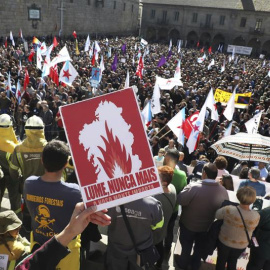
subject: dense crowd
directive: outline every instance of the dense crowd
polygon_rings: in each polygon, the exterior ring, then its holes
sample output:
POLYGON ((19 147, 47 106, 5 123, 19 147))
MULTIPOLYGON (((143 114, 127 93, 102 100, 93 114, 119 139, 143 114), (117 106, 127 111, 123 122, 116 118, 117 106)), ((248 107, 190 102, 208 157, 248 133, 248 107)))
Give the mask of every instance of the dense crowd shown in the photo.
MULTIPOLYGON (((248 269, 269 269, 270 260, 269 229, 269 207, 258 212, 250 207, 262 203, 258 196, 268 198, 264 181, 269 181, 268 164, 240 162, 234 159, 218 156, 210 146, 222 137, 230 122, 224 117, 222 104, 216 103, 219 116, 219 121, 210 120, 210 114, 199 137, 198 147, 190 154, 186 145, 181 145, 166 123, 184 107, 187 117, 200 110, 211 88, 240 93, 252 92, 249 103, 245 109, 235 109, 231 134, 246 131, 245 123, 257 113, 263 111, 258 132, 270 138, 270 93, 269 60, 237 55, 232 60, 230 55, 219 51, 215 52, 201 46, 194 48, 173 46, 170 53, 167 45, 155 44, 142 45, 140 39, 134 37, 99 39, 99 58, 93 61, 92 54, 84 51, 86 38, 80 37, 77 52, 75 39, 58 40, 58 44, 51 53, 52 59, 65 44, 72 59, 72 63, 79 75, 70 86, 57 82, 53 76, 42 77, 42 71, 36 68, 35 57, 28 59, 36 46, 29 41, 28 53, 22 40, 18 39, 14 48, 10 43, 0 48, 0 163, 3 173, 1 181, 1 200, 7 187, 13 212, 2 212, 3 229, 0 233, 0 253, 11 254, 9 261, 20 260, 30 249, 29 242, 18 235, 21 225, 27 231, 34 230, 31 245, 32 252, 45 243, 56 233, 60 235, 60 239, 55 237, 18 269, 45 269, 47 263, 52 268, 67 269, 79 269, 80 238, 75 236, 82 232, 82 248, 89 251, 89 241, 100 241, 99 229, 92 223, 108 225, 109 219, 105 214, 99 213, 103 221, 92 213, 82 227, 74 233, 72 225, 83 210, 72 215, 75 205, 82 200, 69 156, 64 129, 59 110, 61 106, 123 89, 128 71, 130 76, 130 84, 136 93, 139 106, 142 110, 152 97, 156 76, 173 79, 178 60, 181 59, 181 80, 184 85, 175 87, 170 91, 161 90, 161 112, 155 115, 147 129, 148 136, 155 162, 157 166, 164 193, 129 203, 124 206, 109 209, 108 214, 111 218, 108 230, 108 245, 105 263, 107 269, 141 269, 140 264, 147 269, 162 269, 162 262, 168 258, 173 242, 173 230, 181 204, 182 210, 179 222, 182 253, 175 261, 181 269, 187 269, 190 264, 193 270, 200 268, 201 259, 210 254, 204 254, 205 245, 209 230, 215 218, 224 222, 219 228, 216 246, 218 250, 217 269, 232 269, 236 269, 237 259, 250 243, 254 230, 259 244, 258 248, 252 246, 248 269), (101 55, 105 66, 99 86, 95 88, 91 86, 90 78, 93 67, 99 67, 101 55), (227 190, 236 192, 240 205, 224 205, 224 201, 228 203, 229 198, 227 190), (142 55, 144 60, 143 77, 139 78, 136 74, 138 62, 142 55), (48 263, 44 257, 53 249, 59 256, 48 263), (233 186, 232 175, 242 180, 238 190, 233 186), (14 254, 10 243, 16 243, 20 252, 14 254), (26 205, 22 216, 21 209, 21 193, 26 205), (117 69, 111 68, 116 54, 118 59, 117 69), (166 57, 166 63, 157 67, 162 56, 166 57), (25 84, 25 72, 29 72, 29 83, 25 84), (201 64, 197 59, 205 54, 206 58, 201 64), (11 80, 11 89, 7 89, 9 72, 11 80), (61 250, 61 245, 69 248, 71 253, 61 250), (16 95, 19 83, 21 87, 21 96, 16 95), (213 58, 216 64, 208 68, 213 58), (193 257, 190 250, 195 242, 193 257), (137 259, 137 254, 141 254, 141 263, 137 259), (53 209, 52 205, 65 208, 53 209), (225 62, 226 69, 220 71, 225 62), (62 177, 67 182, 59 182, 62 177), (130 235, 129 225, 134 235, 130 235)), ((50 45, 53 41, 51 37, 39 39, 50 45)))

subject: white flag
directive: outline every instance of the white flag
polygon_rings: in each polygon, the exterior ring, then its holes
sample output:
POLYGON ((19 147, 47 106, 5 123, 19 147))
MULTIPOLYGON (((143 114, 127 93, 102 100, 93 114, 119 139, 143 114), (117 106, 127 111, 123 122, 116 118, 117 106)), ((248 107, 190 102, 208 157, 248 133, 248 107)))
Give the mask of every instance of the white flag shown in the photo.
POLYGON ((137 43, 135 43, 134 49, 136 52, 137 48, 137 43))
POLYGON ((78 75, 77 71, 75 69, 72 64, 68 61, 66 61, 63 67, 60 72, 59 81, 61 81, 70 86, 72 85, 72 83, 74 80, 78 75))
POLYGON ((211 111, 211 119, 217 121, 219 120, 219 116, 218 115, 216 103, 214 99, 213 89, 211 87, 211 90, 210 90, 206 100, 206 105, 211 111))
POLYGON ((15 43, 13 38, 12 31, 10 31, 10 40, 12 41, 12 45, 15 46, 15 43))
MULTIPOLYGON (((100 70, 101 74, 102 74, 102 73, 105 69, 104 60, 102 55, 101 57, 100 66, 99 64, 100 68, 101 72, 100 70)), ((100 77, 101 77, 101 76, 100 75, 100 77)))
POLYGON ((204 124, 206 111, 206 101, 200 111, 199 115, 194 125, 191 133, 188 139, 187 144, 186 144, 189 150, 189 153, 192 153, 195 149, 195 148, 198 138, 200 132, 203 131, 204 124))
POLYGON ((235 98, 236 90, 234 90, 232 95, 231 95, 230 99, 227 104, 227 106, 223 113, 223 114, 227 119, 227 120, 231 121, 232 120, 235 108, 235 98))
POLYGON ((94 49, 95 59, 97 62, 99 55, 99 51, 100 53, 101 49, 97 41, 95 41, 94 49))
POLYGON ((159 77, 158 78, 158 84, 160 89, 163 90, 171 90, 173 87, 178 86, 183 86, 183 85, 182 81, 177 78, 172 78, 166 79, 159 77))
POLYGON ((266 77, 270 77, 270 70, 269 70, 267 75, 266 76, 266 77))
POLYGON ((41 64, 42 60, 41 51, 39 47, 37 45, 37 49, 36 58, 37 56, 36 60, 36 64, 38 69, 42 70, 42 62, 41 64))
POLYGON ((47 47, 45 42, 42 42, 40 49, 41 53, 41 55, 46 55, 47 53, 47 47))
POLYGON ((175 78, 180 80, 181 78, 181 61, 179 58, 178 63, 175 71, 174 78, 175 78))
POLYGON ((223 135, 223 137, 225 137, 231 135, 232 126, 232 122, 231 122, 228 127, 225 131, 223 135))
POLYGON ((148 42, 142 38, 141 39, 141 45, 145 46, 148 45, 148 42))
POLYGON ((199 63, 203 63, 203 62, 206 58, 206 54, 202 55, 204 56, 198 58, 197 61, 199 63))
POLYGON ((56 57, 51 61, 50 66, 54 66, 59 63, 62 62, 68 61, 72 61, 72 59, 71 59, 67 49, 65 45, 60 51, 56 57))
POLYGON ((177 136, 178 140, 178 142, 182 144, 183 147, 184 145, 184 139, 183 124, 185 120, 185 108, 184 108, 180 110, 167 124, 173 133, 177 136))
POLYGON ((262 66, 263 67, 267 66, 266 65, 266 60, 264 60, 262 66))
POLYGON ((181 44, 182 40, 178 40, 178 48, 177 52, 180 53, 181 51, 181 44))
POLYGON ((149 101, 142 111, 141 113, 145 126, 147 126, 148 127, 151 123, 152 119, 151 106, 151 101, 149 101))
POLYGON ((88 34, 86 41, 84 50, 85 52, 89 51, 90 45, 90 39, 88 34))
POLYGON ((222 64, 220 72, 223 73, 225 70, 225 59, 223 62, 223 66, 222 64))
POLYGON ((51 64, 50 55, 53 48, 53 43, 47 50, 46 56, 43 64, 42 73, 42 77, 48 76, 50 73, 50 62, 51 64))
POLYGON ((214 59, 212 59, 208 66, 208 70, 210 70, 213 65, 215 65, 215 63, 214 59))
POLYGON ((170 39, 169 47, 168 50, 170 51, 172 47, 172 39, 170 39))
POLYGON ((247 132, 247 133, 251 134, 255 134, 257 133, 260 122, 260 121, 262 114, 263 111, 258 112, 260 113, 255 114, 253 118, 252 117, 249 121, 248 120, 245 124, 247 132))
POLYGON ((127 70, 126 81, 125 79, 125 84, 124 88, 129 88, 130 80, 129 74, 129 70, 127 70))
POLYGON ((235 46, 233 47, 232 56, 232 60, 236 59, 235 58, 235 46))
POLYGON ((158 81, 158 76, 156 76, 156 80, 154 88, 152 97, 151 102, 151 110, 153 115, 159 113, 161 111, 160 100, 160 91, 158 81))

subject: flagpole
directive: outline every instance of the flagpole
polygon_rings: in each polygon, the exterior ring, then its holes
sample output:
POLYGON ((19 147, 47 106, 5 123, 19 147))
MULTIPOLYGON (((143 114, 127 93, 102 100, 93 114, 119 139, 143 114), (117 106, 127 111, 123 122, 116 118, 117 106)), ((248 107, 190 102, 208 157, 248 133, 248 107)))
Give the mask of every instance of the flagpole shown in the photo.
POLYGON ((155 135, 156 137, 166 126, 166 125, 158 131, 155 135))
POLYGON ((172 131, 170 130, 167 132, 158 139, 161 139, 169 133, 172 131))

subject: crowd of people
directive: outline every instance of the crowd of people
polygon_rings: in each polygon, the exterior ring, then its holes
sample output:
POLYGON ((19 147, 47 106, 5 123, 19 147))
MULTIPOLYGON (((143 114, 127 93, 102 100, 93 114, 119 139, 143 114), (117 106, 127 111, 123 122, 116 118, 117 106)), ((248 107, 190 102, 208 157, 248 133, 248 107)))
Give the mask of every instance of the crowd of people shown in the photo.
MULTIPOLYGON (((231 269, 236 269, 237 259, 256 235, 259 247, 252 246, 248 269, 269 269, 270 265, 270 207, 258 212, 251 207, 261 202, 259 197, 269 198, 264 182, 270 182, 267 163, 239 162, 232 158, 218 156, 210 146, 222 137, 229 123, 222 113, 224 109, 220 103, 216 103, 219 116, 218 122, 207 118, 196 149, 190 154, 186 145, 181 145, 166 123, 184 107, 186 117, 201 109, 209 91, 217 88, 230 92, 236 89, 238 93, 253 92, 246 109, 235 109, 231 134, 246 131, 245 123, 258 112, 263 111, 258 131, 262 135, 269 136, 270 112, 270 89, 269 64, 267 60, 237 55, 232 62, 227 53, 213 52, 203 47, 190 48, 189 43, 179 51, 175 45, 169 55, 168 45, 160 44, 141 45, 140 39, 133 37, 98 39, 105 67, 98 87, 92 87, 90 80, 92 67, 99 67, 99 59, 94 59, 84 50, 86 38, 80 37, 77 51, 75 39, 63 40, 59 39, 51 54, 53 58, 65 44, 69 52, 73 64, 79 75, 70 86, 57 82, 53 76, 42 77, 42 72, 35 66, 35 59, 28 58, 35 48, 29 40, 29 52, 25 51, 24 43, 18 38, 15 48, 10 43, 0 48, 0 131, 1 201, 7 188, 12 211, 4 211, 0 220, 0 254, 9 254, 10 267, 31 251, 33 255, 18 265, 18 269, 79 269, 82 249, 89 250, 89 241, 100 241, 100 234, 96 225, 108 225, 108 245, 104 261, 107 269, 161 269, 171 250, 174 236, 173 229, 181 206, 179 223, 180 231, 181 255, 175 258, 176 265, 182 269, 199 269, 208 231, 215 219, 223 220, 217 240, 218 259, 216 269, 231 269), (170 91, 161 91, 161 112, 155 115, 146 130, 162 185, 164 193, 142 199, 109 209, 107 213, 90 211, 82 217, 83 207, 75 206, 82 201, 81 195, 71 161, 59 108, 61 106, 119 90, 124 88, 127 70, 130 76, 130 86, 134 86, 139 106, 142 110, 152 97, 156 77, 173 78, 179 58, 181 62, 181 79, 184 85, 175 87, 170 91), (229 199, 228 190, 236 192, 240 204, 236 206, 228 205, 221 208, 222 204, 229 199), (139 78, 136 74, 138 60, 142 55, 144 59, 143 77, 139 78), (26 232, 31 231, 31 240, 18 236, 21 225, 26 232), (55 249, 59 254, 52 260, 43 259, 55 249), (241 181, 239 188, 234 187, 233 177, 237 176, 241 181), (119 60, 116 69, 111 67, 116 54, 119 60), (161 56, 167 56, 166 63, 158 67, 161 56), (203 63, 196 62, 204 53, 208 56, 203 63), (83 220, 83 226, 75 230, 78 220, 83 220), (18 82, 21 86, 21 96, 16 95, 18 82), (26 71, 29 73, 29 83, 24 83, 26 71), (211 59, 215 59, 215 65, 208 69, 211 59), (10 73, 11 89, 7 88, 10 73), (220 70, 226 61, 226 70, 220 70), (22 214, 22 200, 24 206, 22 214)), ((50 45, 53 41, 52 37, 39 39, 50 45)))

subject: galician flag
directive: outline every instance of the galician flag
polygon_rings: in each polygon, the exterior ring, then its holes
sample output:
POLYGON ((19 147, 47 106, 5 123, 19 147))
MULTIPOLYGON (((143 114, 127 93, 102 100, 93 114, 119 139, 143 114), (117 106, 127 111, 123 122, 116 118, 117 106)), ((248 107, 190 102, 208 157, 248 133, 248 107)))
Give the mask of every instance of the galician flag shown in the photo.
POLYGON ((60 72, 59 81, 61 81, 66 84, 70 86, 72 85, 72 83, 78 75, 77 71, 75 69, 72 64, 68 61, 67 60, 60 72))
POLYGON ((227 119, 227 120, 231 121, 232 120, 235 108, 235 98, 236 90, 234 90, 233 93, 230 98, 227 104, 227 106, 223 113, 223 114, 227 119))
POLYGON ((206 58, 206 54, 202 55, 204 56, 198 58, 197 61, 199 63, 203 63, 206 58))
POLYGON ((225 131, 223 135, 223 137, 225 137, 231 135, 232 126, 232 122, 231 122, 225 131))
POLYGON ((160 77, 158 77, 158 81, 159 87, 161 90, 171 90, 173 87, 178 86, 183 86, 183 84, 181 80, 177 78, 174 77, 174 78, 165 79, 160 77))
POLYGON ((12 41, 12 45, 15 46, 15 44, 13 36, 12 31, 10 31, 10 40, 12 41))
POLYGON ((185 120, 185 108, 184 108, 180 110, 167 124, 171 130, 177 137, 178 142, 181 143, 182 146, 184 146, 184 139, 183 124, 185 120))
POLYGON ((255 134, 257 133, 260 122, 260 121, 262 114, 263 111, 258 112, 260 113, 255 114, 253 118, 252 117, 249 121, 248 120, 245 124, 247 132, 247 133, 251 134, 255 134))
POLYGON ((85 52, 89 51, 90 45, 90 39, 88 34, 86 41, 84 49, 85 52))
POLYGON ((152 120, 151 105, 151 101, 149 101, 142 111, 141 113, 143 118, 144 124, 148 127, 150 124, 152 120))
POLYGON ((50 66, 51 68, 50 63, 51 63, 50 56, 52 49, 53 51, 54 45, 52 44, 48 49, 46 55, 43 65, 42 72, 42 77, 48 76, 50 73, 50 66))
POLYGON ((19 104, 21 100, 21 88, 20 81, 19 79, 17 83, 16 94, 15 94, 17 101, 18 99, 19 104))
POLYGON ((213 65, 215 65, 215 63, 214 59, 212 59, 208 66, 208 70, 210 70, 213 65))
POLYGON ((125 79, 125 84, 124 88, 129 88, 130 80, 129 74, 129 70, 127 70, 126 81, 125 79))
POLYGON ((37 47, 37 51, 36 55, 37 59, 36 60, 36 64, 38 69, 42 70, 42 59, 40 47, 37 47))
POLYGON ((41 45, 40 49, 41 53, 41 55, 46 55, 47 51, 47 47, 45 42, 44 41, 41 45))
POLYGON ((67 49, 65 45, 60 51, 56 57, 54 58, 53 59, 50 64, 51 67, 56 65, 57 64, 61 62, 70 61, 72 61, 72 59, 71 59, 67 49))
POLYGON ((6 86, 7 96, 10 97, 10 92, 12 88, 11 81, 11 76, 9 71, 8 75, 8 79, 6 83, 6 86))
POLYGON ((205 102, 194 125, 192 131, 186 144, 189 150, 189 153, 192 153, 195 149, 197 143, 198 137, 200 132, 203 131, 204 124, 206 111, 206 102, 205 102))
POLYGON ((181 78, 181 61, 179 58, 178 63, 175 71, 174 78, 175 78, 180 80, 181 78))
POLYGON ((151 102, 151 109, 152 115, 159 113, 161 111, 160 98, 160 91, 158 83, 158 78, 160 77, 156 76, 156 80, 154 88, 152 97, 151 102))

